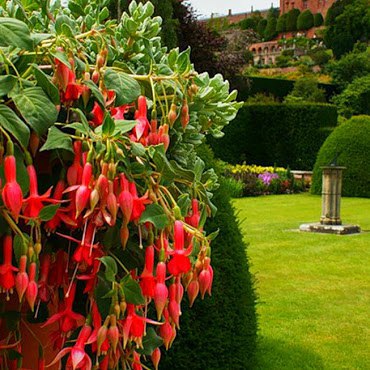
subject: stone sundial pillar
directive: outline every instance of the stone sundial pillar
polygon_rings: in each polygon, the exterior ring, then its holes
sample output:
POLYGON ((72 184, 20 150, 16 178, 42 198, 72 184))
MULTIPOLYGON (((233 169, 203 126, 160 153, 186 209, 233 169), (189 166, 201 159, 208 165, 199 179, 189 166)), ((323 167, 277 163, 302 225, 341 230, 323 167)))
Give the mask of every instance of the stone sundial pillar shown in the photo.
POLYGON ((322 215, 320 221, 321 224, 326 225, 341 225, 342 223, 340 215, 341 196, 342 188, 342 174, 345 167, 337 166, 326 166, 322 167, 322 215))

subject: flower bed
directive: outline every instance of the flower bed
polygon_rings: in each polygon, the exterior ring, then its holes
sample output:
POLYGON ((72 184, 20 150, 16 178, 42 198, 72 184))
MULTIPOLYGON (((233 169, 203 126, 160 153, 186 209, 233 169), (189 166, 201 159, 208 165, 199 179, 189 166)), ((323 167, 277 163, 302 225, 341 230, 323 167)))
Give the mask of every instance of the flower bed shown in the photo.
MULTIPOLYGON (((309 184, 305 181, 300 181, 295 179, 290 170, 280 167, 266 167, 254 165, 238 165, 222 164, 223 172, 226 178, 236 181, 238 183, 242 190, 237 192, 234 196, 240 195, 241 196, 254 196, 272 194, 286 194, 295 193, 307 190, 309 184)), ((235 183, 234 188, 238 187, 235 183)))

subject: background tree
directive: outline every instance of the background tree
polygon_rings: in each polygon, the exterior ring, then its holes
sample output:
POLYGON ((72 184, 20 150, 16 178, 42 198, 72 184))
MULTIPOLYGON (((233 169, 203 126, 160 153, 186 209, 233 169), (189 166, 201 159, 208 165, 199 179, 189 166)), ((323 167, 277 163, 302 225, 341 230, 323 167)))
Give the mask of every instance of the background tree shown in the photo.
POLYGON ((267 24, 267 20, 265 19, 261 19, 258 24, 257 26, 257 30, 258 34, 262 37, 264 37, 265 31, 267 24))
POLYGON ((309 9, 307 9, 304 11, 298 16, 297 21, 297 30, 307 30, 313 27, 314 23, 314 17, 312 13, 309 9))
POLYGON ((277 20, 276 11, 272 8, 271 8, 268 14, 267 18, 267 22, 264 34, 264 37, 267 41, 272 39, 276 36, 277 20))
POLYGON ((299 14, 300 16, 300 11, 297 9, 295 8, 291 10, 287 13, 286 27, 286 31, 288 31, 288 32, 297 30, 297 21, 299 14))
POLYGON ((324 19, 321 13, 316 13, 314 16, 314 25, 315 27, 319 27, 324 24, 324 19))
POLYGON ((346 53, 352 50, 354 45, 358 41, 368 42, 370 34, 370 8, 368 0, 355 0, 348 2, 348 0, 340 0, 333 4, 327 18, 327 27, 324 38, 325 43, 327 47, 332 49, 335 57, 339 58, 346 53))
POLYGON ((283 13, 278 19, 277 22, 276 29, 278 33, 284 32, 286 31, 287 13, 283 13))

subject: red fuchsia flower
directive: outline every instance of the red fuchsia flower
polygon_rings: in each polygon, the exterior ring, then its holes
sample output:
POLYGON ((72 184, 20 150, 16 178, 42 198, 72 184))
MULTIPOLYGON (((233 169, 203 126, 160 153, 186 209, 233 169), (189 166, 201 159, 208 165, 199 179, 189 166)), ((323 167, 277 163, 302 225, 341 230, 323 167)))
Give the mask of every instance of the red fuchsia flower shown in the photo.
POLYGON ((199 293, 199 283, 197 279, 193 279, 189 284, 187 290, 189 300, 189 304, 191 308, 195 300, 199 293))
POLYGON ((169 288, 169 303, 168 308, 170 316, 172 320, 175 324, 178 329, 179 327, 179 318, 181 314, 180 304, 179 303, 177 299, 177 291, 178 289, 176 284, 171 284, 169 288))
POLYGON ((97 282, 97 275, 99 271, 101 263, 99 259, 101 257, 105 254, 102 253, 104 252, 99 249, 95 250, 94 250, 92 254, 93 258, 92 266, 89 273, 77 276, 78 281, 79 280, 84 280, 87 282, 84 291, 84 293, 88 293, 93 291, 95 289, 97 282))
POLYGON ((6 299, 9 300, 9 291, 11 291, 15 285, 15 273, 18 269, 12 265, 13 245, 13 241, 11 235, 5 235, 3 242, 3 262, 0 266, 0 293, 2 289, 2 291, 6 293, 7 297, 6 299))
POLYGON ((130 105, 125 105, 127 104, 117 107, 112 107, 110 111, 111 113, 112 118, 116 120, 123 120, 125 119, 124 114, 125 114, 129 111, 130 105))
POLYGON ((34 307, 38 292, 38 288, 37 284, 35 280, 36 274, 36 269, 37 267, 35 262, 32 262, 29 266, 29 283, 27 287, 25 295, 32 312, 34 311, 34 307))
POLYGON ((145 211, 146 205, 151 203, 151 200, 148 199, 148 194, 146 193, 141 197, 139 198, 137 193, 137 189, 135 184, 136 183, 133 182, 129 183, 130 191, 130 192, 133 198, 133 207, 131 216, 130 221, 132 221, 136 223, 138 222, 143 212, 145 211))
POLYGON ((106 202, 106 207, 108 211, 110 216, 107 215, 103 212, 104 217, 106 221, 110 226, 114 226, 116 222, 118 210, 118 204, 117 199, 114 193, 114 189, 113 182, 109 180, 109 190, 106 202))
POLYGON ((18 217, 22 208, 23 195, 20 186, 16 180, 16 161, 14 155, 7 155, 4 160, 4 172, 6 183, 2 191, 2 197, 4 204, 16 221, 18 217))
POLYGON ((140 358, 140 354, 135 351, 133 353, 134 356, 132 365, 132 369, 135 370, 141 370, 143 369, 142 366, 140 358))
POLYGON ((49 302, 50 298, 51 298, 52 290, 48 283, 48 280, 51 263, 51 255, 48 253, 44 253, 40 258, 40 270, 38 284, 38 295, 39 299, 43 302, 49 302))
POLYGON ((170 324, 170 318, 169 313, 167 308, 165 308, 163 312, 163 315, 165 319, 165 321, 163 325, 161 325, 159 331, 166 349, 167 350, 169 349, 173 341, 176 336, 176 331, 175 327, 170 324))
POLYGON ((163 311, 166 305, 168 296, 168 289, 166 285, 165 286, 166 269, 166 265, 164 262, 160 262, 157 264, 156 271, 156 282, 154 290, 154 301, 157 313, 157 317, 159 321, 160 320, 162 316, 163 311))
POLYGON ((192 213, 185 217, 185 222, 194 227, 194 228, 198 228, 201 216, 199 210, 199 203, 197 199, 192 199, 192 213))
POLYGON ((168 253, 174 255, 168 263, 167 266, 169 273, 175 276, 188 272, 191 268, 190 260, 188 256, 192 250, 192 246, 184 250, 184 231, 182 222, 176 219, 174 229, 174 250, 168 253))
POLYGON ((21 302, 26 291, 29 283, 29 279, 28 275, 26 271, 27 261, 27 256, 23 254, 20 258, 19 265, 19 271, 15 279, 15 285, 17 293, 19 298, 19 302, 21 302))
POLYGON ((33 165, 28 165, 27 170, 29 178, 30 183, 29 188, 29 195, 27 199, 23 200, 24 208, 23 215, 29 218, 34 219, 38 218, 40 212, 43 208, 45 203, 52 203, 56 204, 61 202, 50 198, 51 188, 46 192, 42 195, 38 195, 38 185, 36 171, 33 165))
POLYGON ((82 142, 80 141, 75 141, 73 144, 74 155, 74 159, 72 165, 68 168, 67 173, 67 181, 69 186, 73 186, 81 183, 83 169, 81 164, 82 154, 82 142))
POLYGON ((78 188, 76 192, 75 198, 76 214, 76 218, 80 215, 83 210, 87 207, 89 200, 91 191, 90 186, 90 182, 92 178, 92 173, 93 171, 92 164, 88 162, 84 165, 81 184, 78 188))
POLYGON ((77 83, 71 82, 73 83, 68 83, 66 90, 63 96, 63 93, 61 101, 64 102, 69 103, 67 102, 72 102, 79 99, 81 95, 88 91, 89 91, 89 89, 86 85, 82 85, 77 83))
POLYGON ((137 123, 132 132, 137 141, 139 141, 142 137, 146 138, 148 135, 149 130, 150 126, 147 116, 147 106, 146 97, 141 95, 138 99, 138 109, 135 114, 135 118, 138 123, 137 123))
POLYGON ((72 311, 72 308, 75 296, 76 290, 76 285, 77 284, 73 283, 68 296, 65 297, 63 304, 61 304, 59 308, 59 312, 50 317, 41 327, 44 327, 52 324, 55 322, 59 321, 60 326, 60 330, 62 334, 66 334, 74 330, 78 327, 82 325, 85 320, 85 317, 72 311))
POLYGON ((93 108, 91 112, 93 116, 94 117, 90 120, 90 124, 94 127, 100 126, 103 122, 104 118, 104 111, 99 104, 100 103, 94 102, 94 104, 93 108))
MULTIPOLYGON (((58 228, 62 222, 71 227, 76 227, 77 223, 72 219, 68 213, 70 212, 70 207, 65 208, 59 207, 54 216, 51 220, 47 221, 45 225, 45 228, 48 233, 54 232, 58 228)), ((54 190, 53 199, 56 201, 62 201, 63 192, 65 188, 65 183, 63 179, 60 179, 57 184, 54 190)))
POLYGON ((48 280, 51 287, 57 288, 62 287, 66 285, 68 281, 68 271, 67 267, 68 261, 68 256, 66 252, 62 249, 59 249, 56 253, 55 261, 53 263, 50 271, 48 280))
POLYGON ((91 326, 86 324, 81 330, 79 334, 76 342, 74 346, 62 349, 57 355, 54 359, 47 367, 53 366, 59 362, 62 357, 69 353, 69 355, 66 366, 66 369, 77 370, 92 370, 92 362, 90 357, 85 351, 85 346, 90 335, 92 330, 91 326))
POLYGON ((133 197, 129 190, 129 183, 124 174, 121 174, 120 177, 121 191, 118 197, 118 203, 124 217, 124 222, 126 225, 130 221, 133 209, 133 197))
POLYGON ((145 254, 145 262, 144 269, 141 275, 140 276, 140 285, 143 295, 148 298, 153 298, 154 296, 155 280, 153 275, 154 261, 154 247, 153 245, 146 247, 145 254))
POLYGON ((151 356, 151 359, 154 366, 155 370, 158 370, 159 363, 161 358, 161 352, 159 348, 158 347, 152 352, 151 356))
POLYGON ((159 144, 159 138, 157 130, 157 121, 156 119, 152 119, 150 123, 150 132, 147 138, 148 145, 155 145, 159 144))
POLYGON ((165 150, 166 152, 168 148, 170 143, 170 138, 168 132, 169 132, 169 128, 168 124, 162 124, 164 125, 160 126, 158 133, 158 143, 163 143, 165 150))

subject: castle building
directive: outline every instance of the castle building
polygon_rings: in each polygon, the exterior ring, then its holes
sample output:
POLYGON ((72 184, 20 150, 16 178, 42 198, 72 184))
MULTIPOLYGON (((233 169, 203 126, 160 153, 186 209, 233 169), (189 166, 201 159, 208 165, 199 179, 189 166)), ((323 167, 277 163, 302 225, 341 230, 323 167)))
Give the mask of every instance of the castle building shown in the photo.
POLYGON ((307 9, 309 9, 313 14, 320 13, 325 17, 328 10, 331 6, 336 0, 280 0, 280 14, 286 13, 292 9, 296 8, 300 10, 301 12, 307 9))

